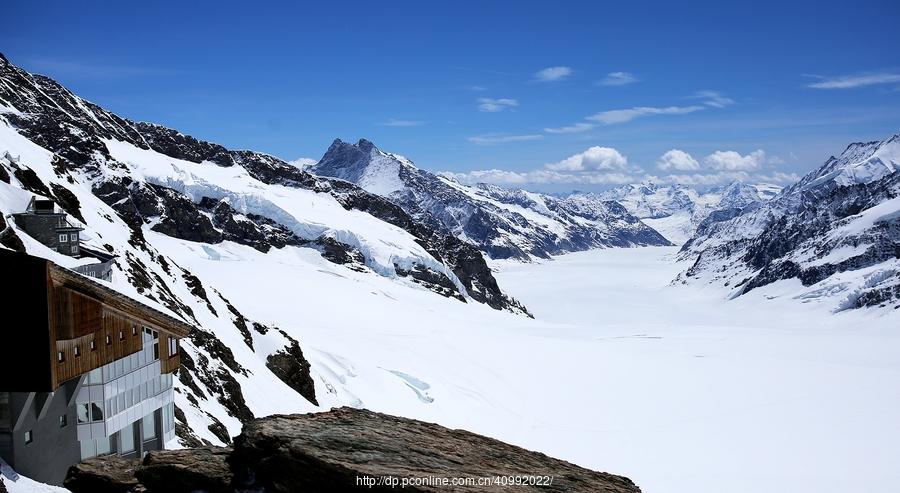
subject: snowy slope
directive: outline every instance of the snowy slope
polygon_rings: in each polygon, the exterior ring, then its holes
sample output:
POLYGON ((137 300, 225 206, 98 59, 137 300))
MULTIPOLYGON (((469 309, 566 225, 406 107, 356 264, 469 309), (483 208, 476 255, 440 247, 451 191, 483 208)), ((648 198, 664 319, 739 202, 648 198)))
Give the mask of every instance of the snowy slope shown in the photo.
POLYGON ((465 186, 448 177, 436 175, 416 167, 405 157, 380 150, 372 143, 364 139, 355 144, 346 143, 338 139, 334 141, 320 161, 310 168, 316 174, 349 181, 373 193, 390 198, 417 219, 456 236, 477 246, 492 258, 515 258, 523 260, 600 247, 621 247, 669 244, 660 235, 616 204, 598 200, 587 209, 577 202, 522 190, 511 190, 489 185, 465 186))
POLYGON ((342 377, 313 352, 307 360, 296 326, 286 324, 280 313, 246 316, 250 301, 234 298, 233 285, 274 283, 280 293, 290 296, 283 309, 313 311, 332 305, 326 315, 345 312, 382 292, 451 304, 527 314, 524 308, 501 291, 483 257, 474 247, 416 222, 393 203, 342 181, 318 178, 274 157, 249 151, 231 151, 157 125, 130 122, 79 98, 49 78, 28 74, 0 57, 0 244, 70 266, 90 261, 57 255, 19 230, 9 214, 23 210, 33 195, 54 198, 84 230, 86 244, 118 255, 112 287, 169 312, 196 326, 183 355, 176 396, 178 435, 182 445, 226 444, 248 418, 275 413, 308 411, 332 404, 352 404, 358 400, 342 395, 342 377), (195 256, 214 262, 218 270, 231 271, 219 285, 198 276, 191 266, 195 256), (308 284, 317 296, 301 300, 298 286, 308 284), (346 296, 350 285, 363 290, 362 300, 346 296), (237 266, 245 262, 260 269, 236 275, 237 266), (331 290, 321 288, 326 280, 342 280, 331 290), (283 276, 290 266, 301 266, 294 277, 283 276))
POLYGON ((682 258, 696 259, 694 265, 679 277, 685 282, 702 281, 733 286, 732 296, 738 296, 765 285, 796 278, 804 288, 796 297, 806 303, 820 303, 835 311, 863 307, 900 307, 900 172, 899 135, 878 142, 852 144, 838 157, 832 157, 824 164, 762 206, 723 221, 703 223, 693 238, 685 244, 681 254, 682 258))

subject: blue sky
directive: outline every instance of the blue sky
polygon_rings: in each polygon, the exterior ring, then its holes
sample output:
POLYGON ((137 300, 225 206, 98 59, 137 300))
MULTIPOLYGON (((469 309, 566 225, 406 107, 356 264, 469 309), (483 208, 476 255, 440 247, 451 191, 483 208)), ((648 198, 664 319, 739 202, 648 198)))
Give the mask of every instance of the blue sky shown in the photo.
POLYGON ((893 1, 817 2, 693 2, 688 6, 675 2, 428 2, 319 2, 307 4, 96 2, 11 2, 5 5, 1 49, 14 64, 56 78, 80 95, 129 118, 158 122, 232 148, 251 148, 287 158, 320 157, 333 139, 371 139, 382 148, 408 157, 425 169, 456 172, 461 179, 490 181, 544 190, 591 189, 639 179, 714 184, 735 178, 786 182, 812 168, 853 141, 879 139, 900 131, 900 3, 893 1))

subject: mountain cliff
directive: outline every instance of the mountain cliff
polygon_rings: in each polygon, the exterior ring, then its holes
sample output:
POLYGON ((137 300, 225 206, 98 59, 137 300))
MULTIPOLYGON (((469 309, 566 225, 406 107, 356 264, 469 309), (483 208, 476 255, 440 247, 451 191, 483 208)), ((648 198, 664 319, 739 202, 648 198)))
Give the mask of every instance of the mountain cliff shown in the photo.
POLYGON ((697 228, 697 234, 682 247, 681 257, 695 261, 679 278, 683 282, 711 282, 733 287, 732 296, 739 296, 755 289, 769 287, 774 296, 792 296, 805 303, 824 303, 833 311, 870 306, 900 307, 900 177, 900 134, 881 141, 850 144, 840 156, 830 158, 821 166, 759 207, 743 210, 733 217, 709 218, 697 228))

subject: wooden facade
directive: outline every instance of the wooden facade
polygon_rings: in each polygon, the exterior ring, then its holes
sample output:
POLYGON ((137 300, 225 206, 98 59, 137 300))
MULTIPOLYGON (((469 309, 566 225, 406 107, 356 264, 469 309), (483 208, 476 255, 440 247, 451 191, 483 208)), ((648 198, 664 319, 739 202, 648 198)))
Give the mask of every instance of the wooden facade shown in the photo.
MULTIPOLYGON (((8 327, 11 345, 4 348, 13 351, 19 346, 19 355, 27 363, 16 366, 4 354, 0 354, 0 367, 6 364, 28 374, 27 380, 33 391, 53 391, 65 382, 141 350, 143 346, 143 329, 148 328, 158 333, 159 354, 163 374, 174 372, 180 364, 180 357, 177 353, 169 355, 169 339, 177 340, 189 335, 191 326, 173 317, 124 295, 94 280, 64 268, 44 259, 2 250, 0 257, 23 284, 11 298, 21 300, 24 327, 18 328, 8 327)), ((10 279, 10 283, 17 281, 14 274, 10 279)))
POLYGON ((180 365, 180 353, 176 350, 171 352, 169 350, 169 340, 174 338, 177 350, 177 344, 178 339, 172 336, 165 334, 161 334, 160 341, 160 350, 161 372, 164 373, 173 373, 180 365))

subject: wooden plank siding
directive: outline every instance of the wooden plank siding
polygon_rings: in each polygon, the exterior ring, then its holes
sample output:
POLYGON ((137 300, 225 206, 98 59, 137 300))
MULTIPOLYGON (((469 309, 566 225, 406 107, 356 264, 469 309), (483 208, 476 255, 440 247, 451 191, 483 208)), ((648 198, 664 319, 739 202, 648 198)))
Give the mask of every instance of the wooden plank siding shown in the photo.
POLYGON ((55 335, 54 372, 55 386, 117 360, 143 350, 143 329, 148 328, 158 332, 161 369, 162 373, 173 373, 180 365, 179 354, 168 355, 168 338, 178 339, 159 327, 141 319, 112 308, 93 298, 74 291, 65 286, 55 285, 51 291, 51 317, 55 335))
POLYGON ((161 373, 172 373, 176 371, 180 365, 180 355, 178 351, 173 354, 169 354, 169 339, 177 339, 167 334, 161 333, 160 338, 160 351, 161 373))
POLYGON ((142 329, 143 325, 141 321, 110 309, 103 307, 100 323, 96 326, 94 331, 81 336, 70 339, 57 339, 56 346, 56 373, 57 385, 61 383, 112 362, 139 351, 143 348, 142 329), (59 361, 58 352, 63 352, 63 361, 59 361), (76 347, 80 348, 76 356, 76 347), (90 348, 93 340, 94 348, 90 348))

